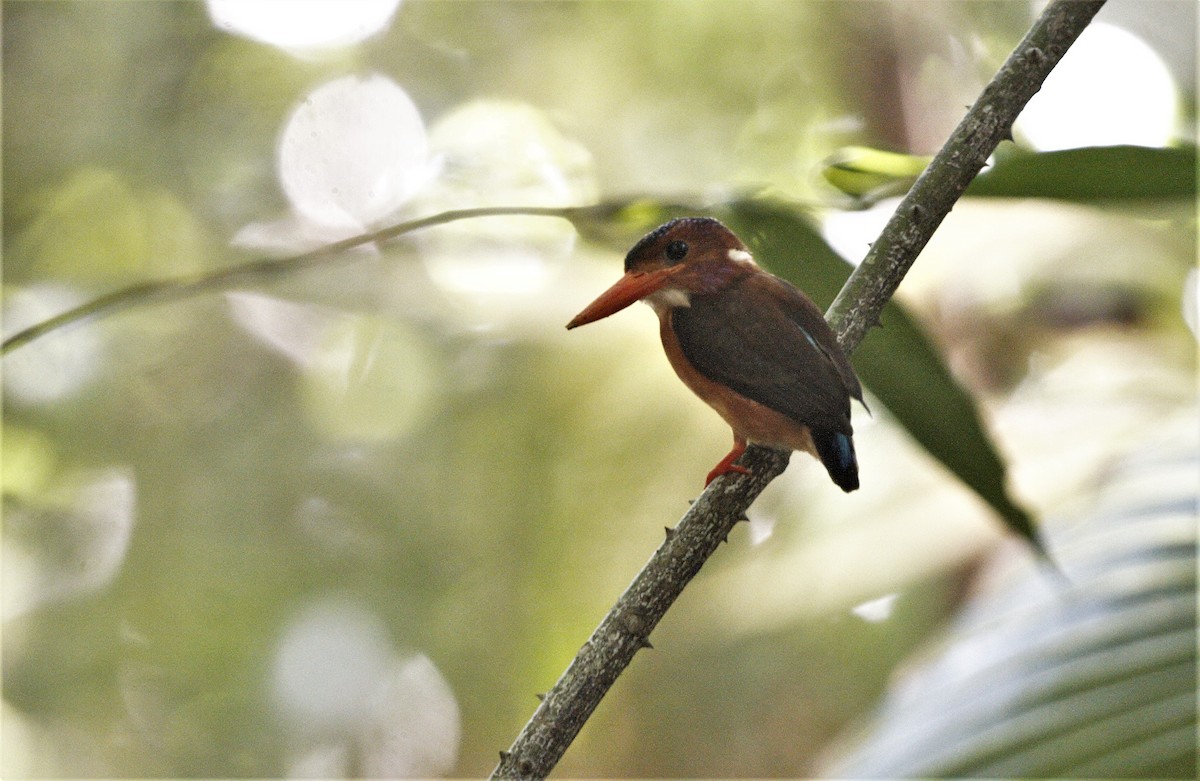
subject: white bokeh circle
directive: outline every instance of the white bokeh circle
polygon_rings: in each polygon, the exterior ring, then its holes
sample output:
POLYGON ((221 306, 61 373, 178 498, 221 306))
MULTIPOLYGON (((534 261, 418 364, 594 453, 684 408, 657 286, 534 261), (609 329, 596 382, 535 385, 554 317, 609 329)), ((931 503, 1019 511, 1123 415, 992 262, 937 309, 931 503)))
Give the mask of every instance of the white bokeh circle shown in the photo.
POLYGON ((318 224, 334 227, 358 227, 380 220, 397 210, 427 180, 430 169, 426 131, 421 115, 405 91, 393 81, 381 75, 343 77, 321 85, 306 96, 287 121, 279 144, 278 163, 280 181, 287 199, 299 214, 318 224))
POLYGON ((1096 22, 1086 29, 1025 108, 1014 127, 1018 135, 1037 150, 1046 151, 1092 146, 1107 146, 1127 144, 1157 147, 1171 143, 1179 129, 1179 99, 1177 87, 1168 67, 1154 50, 1136 35, 1114 25, 1096 22))
POLYGON ((386 29, 401 0, 206 0, 210 18, 218 29, 287 50, 302 53, 316 49, 331 48, 355 44, 386 29))

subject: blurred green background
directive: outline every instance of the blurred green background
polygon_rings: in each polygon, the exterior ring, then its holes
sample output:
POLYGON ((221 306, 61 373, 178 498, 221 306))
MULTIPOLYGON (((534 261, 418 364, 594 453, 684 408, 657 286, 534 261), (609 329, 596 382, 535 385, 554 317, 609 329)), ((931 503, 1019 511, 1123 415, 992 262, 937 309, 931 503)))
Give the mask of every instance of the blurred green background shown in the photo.
MULTIPOLYGON (((566 221, 537 218, 457 223, 291 274, 123 312, 51 334, 3 357, 3 777, 484 775, 647 557, 729 445, 729 429, 672 376, 644 307, 569 335, 562 325, 619 274, 623 250, 647 227, 631 207, 582 239, 566 221)), ((849 145, 931 155, 1033 20, 1028 2, 407 2, 339 6, 368 37, 336 43, 257 41, 214 2, 7 2, 3 4, 4 335, 113 289, 302 250, 408 216, 474 205, 571 205, 625 198, 655 215, 657 199, 716 206, 733 198, 770 195, 856 260, 888 216, 887 191, 844 193, 825 183, 823 161, 849 145), (316 91, 331 83, 373 88, 401 123, 375 147, 370 110, 349 125, 290 125, 299 106, 324 111, 316 91), (380 174, 347 199, 355 167, 380 174), (292 139, 318 162, 290 159, 292 139)), ((809 458, 797 455, 659 628, 563 759, 558 776, 814 776, 831 767, 918 647, 926 651, 978 590, 997 587, 996 566, 1030 579, 1028 556, 978 498, 920 449, 882 405, 854 412, 864 488, 844 496, 809 458)), ((1089 527, 1125 459, 1162 451, 1184 460, 1151 495, 1171 497, 1166 536, 1193 550, 1197 437, 1194 152, 1190 193, 1129 185, 1142 165, 1083 154, 1046 186, 1031 173, 957 205, 900 292, 978 406, 1009 467, 1010 490, 1038 516, 1052 547, 1089 527)), ((1160 67, 1104 83, 1095 105, 1136 120, 1116 139, 1087 135, 1114 122, 1080 117, 1077 147, 1115 143, 1195 149, 1195 6, 1187 0, 1113 2, 1099 18, 1134 34, 1160 67), (1152 93, 1168 96, 1152 110, 1124 103, 1152 93)), ((1149 573, 1174 594, 1194 592, 1194 570, 1149 573)), ((304 14, 287 4, 268 9, 268 31, 304 14)), ((1170 681, 1194 688, 1194 644, 1170 681)), ((899 775, 895 768, 850 762, 856 774, 899 775)), ((1025 149, 1039 144, 1033 126, 1014 135, 1025 149)), ((1170 625, 1194 630, 1194 610, 1170 625)))

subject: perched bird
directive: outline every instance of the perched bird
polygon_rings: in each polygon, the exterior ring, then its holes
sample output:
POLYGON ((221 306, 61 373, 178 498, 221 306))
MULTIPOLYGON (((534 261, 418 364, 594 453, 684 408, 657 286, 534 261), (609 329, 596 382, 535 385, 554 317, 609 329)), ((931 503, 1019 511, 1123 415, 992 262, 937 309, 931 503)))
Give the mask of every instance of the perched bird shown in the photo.
POLYGON ((750 443, 810 453, 823 463, 834 483, 847 492, 859 488, 858 468, 852 436, 850 399, 863 400, 860 383, 819 309, 793 285, 760 269, 738 237, 719 221, 703 217, 672 220, 637 241, 625 259, 625 275, 568 323, 568 330, 607 317, 640 300, 649 304, 659 316, 661 340, 672 367, 684 383, 733 428, 734 448, 709 472, 707 483, 727 472, 749 472, 735 462, 750 443))

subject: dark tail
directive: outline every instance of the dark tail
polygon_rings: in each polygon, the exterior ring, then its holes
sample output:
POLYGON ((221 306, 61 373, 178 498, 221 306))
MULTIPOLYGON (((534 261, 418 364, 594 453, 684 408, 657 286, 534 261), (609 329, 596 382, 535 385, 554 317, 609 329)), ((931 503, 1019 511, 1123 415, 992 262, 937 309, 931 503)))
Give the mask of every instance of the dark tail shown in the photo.
POLYGON ((852 436, 841 432, 822 432, 812 431, 812 437, 821 460, 834 483, 847 492, 859 489, 858 468, 852 436))

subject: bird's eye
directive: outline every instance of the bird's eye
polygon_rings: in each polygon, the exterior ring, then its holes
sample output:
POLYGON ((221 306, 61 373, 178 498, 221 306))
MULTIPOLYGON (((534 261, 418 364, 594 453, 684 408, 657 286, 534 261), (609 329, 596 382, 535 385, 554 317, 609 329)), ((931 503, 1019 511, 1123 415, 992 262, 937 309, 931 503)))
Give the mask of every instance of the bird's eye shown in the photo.
POLYGON ((681 261, 687 254, 689 250, 688 244, 681 240, 674 240, 666 247, 665 254, 669 260, 676 263, 681 261))

